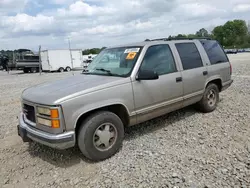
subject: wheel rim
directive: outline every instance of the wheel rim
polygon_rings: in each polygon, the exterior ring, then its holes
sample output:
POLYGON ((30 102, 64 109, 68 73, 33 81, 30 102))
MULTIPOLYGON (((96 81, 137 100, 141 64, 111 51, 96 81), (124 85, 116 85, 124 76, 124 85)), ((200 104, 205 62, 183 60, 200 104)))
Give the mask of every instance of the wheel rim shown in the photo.
POLYGON ((208 105, 211 107, 215 105, 217 100, 216 93, 216 91, 212 89, 208 92, 207 97, 208 105))
POLYGON ((60 72, 63 72, 64 71, 63 68, 60 68, 60 72))
POLYGON ((113 147, 117 139, 117 130, 115 126, 111 123, 103 123, 105 124, 101 124, 96 130, 93 136, 93 143, 96 149, 100 151, 104 151, 108 150, 113 147))
POLYGON ((67 70, 68 73, 71 69, 70 68, 70 67, 67 67, 66 71, 67 70))

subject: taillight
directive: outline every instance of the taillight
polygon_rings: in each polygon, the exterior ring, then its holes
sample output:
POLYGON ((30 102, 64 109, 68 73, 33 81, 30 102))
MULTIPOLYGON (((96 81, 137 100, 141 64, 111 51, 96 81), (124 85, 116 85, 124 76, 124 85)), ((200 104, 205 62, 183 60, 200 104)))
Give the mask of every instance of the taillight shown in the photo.
POLYGON ((229 63, 230 65, 230 75, 232 75, 232 67, 231 63, 229 63))

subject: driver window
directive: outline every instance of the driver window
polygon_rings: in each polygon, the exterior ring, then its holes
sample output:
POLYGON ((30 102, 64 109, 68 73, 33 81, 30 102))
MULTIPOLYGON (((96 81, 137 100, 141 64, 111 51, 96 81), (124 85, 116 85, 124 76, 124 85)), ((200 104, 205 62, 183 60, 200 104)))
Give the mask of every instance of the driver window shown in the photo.
POLYGON ((162 75, 172 73, 177 71, 176 68, 174 59, 170 48, 169 45, 165 44, 160 44, 162 45, 156 45, 149 47, 145 55, 140 69, 145 70, 152 70, 159 74, 157 75, 162 75))

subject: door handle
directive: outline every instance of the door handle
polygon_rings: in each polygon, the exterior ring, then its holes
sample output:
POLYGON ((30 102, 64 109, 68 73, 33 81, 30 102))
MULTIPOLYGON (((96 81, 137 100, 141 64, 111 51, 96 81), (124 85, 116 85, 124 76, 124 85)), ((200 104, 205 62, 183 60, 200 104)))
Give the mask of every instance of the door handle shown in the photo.
POLYGON ((176 80, 176 82, 181 82, 182 81, 182 77, 177 77, 176 80))
POLYGON ((204 77, 206 75, 208 75, 208 71, 204 71, 203 73, 204 77))

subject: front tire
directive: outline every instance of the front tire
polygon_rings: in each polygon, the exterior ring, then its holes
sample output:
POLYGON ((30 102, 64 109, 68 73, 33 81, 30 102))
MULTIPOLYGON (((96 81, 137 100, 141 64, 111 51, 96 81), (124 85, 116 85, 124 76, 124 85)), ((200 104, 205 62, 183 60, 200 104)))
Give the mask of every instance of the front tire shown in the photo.
POLYGON ((198 106, 199 110, 205 113, 207 113, 211 112, 215 110, 219 101, 219 90, 217 85, 213 83, 210 83, 206 88, 203 96, 201 100, 200 102, 199 100, 198 106))
POLYGON ((100 161, 109 158, 115 154, 120 148, 122 144, 124 136, 124 127, 122 122, 120 118, 115 114, 111 112, 105 111, 100 111, 89 116, 82 124, 79 130, 77 140, 79 149, 80 149, 84 156, 91 160, 96 161, 100 161))

